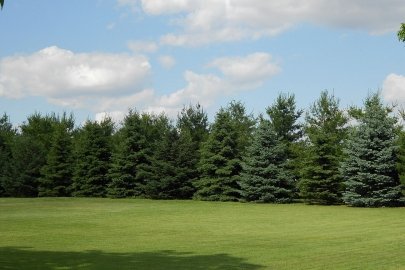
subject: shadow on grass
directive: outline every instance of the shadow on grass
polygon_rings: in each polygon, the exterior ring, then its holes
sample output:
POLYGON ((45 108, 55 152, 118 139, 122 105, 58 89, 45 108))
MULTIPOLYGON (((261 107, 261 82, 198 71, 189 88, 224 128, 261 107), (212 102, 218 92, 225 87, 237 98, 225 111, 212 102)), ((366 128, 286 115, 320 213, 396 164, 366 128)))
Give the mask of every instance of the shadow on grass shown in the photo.
POLYGON ((69 252, 49 251, 39 251, 24 247, 0 247, 0 269, 39 269, 43 270, 58 269, 138 269, 166 270, 173 269, 220 270, 218 269, 231 270, 242 269, 249 270, 262 269, 262 266, 248 263, 243 259, 224 254, 204 255, 197 255, 190 253, 181 253, 173 251, 144 252, 136 253, 110 253, 99 251, 69 252))

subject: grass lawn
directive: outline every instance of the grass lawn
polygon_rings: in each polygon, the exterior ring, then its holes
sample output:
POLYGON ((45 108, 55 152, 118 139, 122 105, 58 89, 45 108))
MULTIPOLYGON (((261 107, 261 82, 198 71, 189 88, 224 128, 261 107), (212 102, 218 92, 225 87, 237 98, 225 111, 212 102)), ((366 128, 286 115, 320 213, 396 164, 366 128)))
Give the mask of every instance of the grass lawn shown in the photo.
POLYGON ((20 199, 4 198, 0 200, 0 269, 174 269, 278 269, 405 269, 405 208, 364 209, 341 206, 309 206, 300 204, 282 205, 205 202, 193 201, 158 201, 131 199, 115 200, 108 199, 62 198, 20 199))

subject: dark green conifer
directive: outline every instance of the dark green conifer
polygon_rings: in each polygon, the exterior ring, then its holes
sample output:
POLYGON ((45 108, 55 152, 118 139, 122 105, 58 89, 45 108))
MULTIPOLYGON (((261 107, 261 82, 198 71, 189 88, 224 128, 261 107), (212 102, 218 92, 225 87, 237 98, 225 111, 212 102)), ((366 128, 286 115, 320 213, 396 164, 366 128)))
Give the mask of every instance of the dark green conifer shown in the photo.
POLYGON ((110 167, 112 151, 112 135, 114 128, 113 123, 109 117, 100 122, 92 121, 88 120, 77 134, 75 154, 76 162, 73 177, 72 191, 74 196, 104 197, 107 193, 107 187, 109 183, 108 172, 110 167))
POLYGON ((46 164, 42 167, 41 172, 42 176, 39 180, 39 196, 50 196, 54 197, 63 196, 70 196, 70 186, 72 182, 73 163, 72 152, 72 133, 74 125, 74 122, 72 114, 68 119, 65 114, 55 125, 53 133, 50 151, 48 152, 46 164))
POLYGON ((194 183, 197 189, 195 197, 203 200, 226 201, 238 201, 241 197, 240 187, 238 183, 241 170, 242 170, 241 161, 242 153, 245 149, 241 148, 240 142, 246 141, 241 139, 241 129, 237 128, 236 122, 233 116, 232 109, 228 107, 227 109, 221 108, 217 115, 210 134, 206 142, 203 143, 201 151, 201 159, 199 165, 199 169, 201 173, 201 179, 194 183))
POLYGON ((316 102, 311 106, 310 111, 306 116, 306 123, 305 130, 307 141, 306 157, 303 163, 302 174, 302 178, 299 185, 301 197, 308 203, 313 204, 336 204, 341 202, 341 194, 343 190, 343 180, 339 169, 343 154, 343 143, 347 133, 346 125, 347 121, 343 111, 339 109, 339 100, 332 95, 329 95, 327 91, 324 91, 316 102))

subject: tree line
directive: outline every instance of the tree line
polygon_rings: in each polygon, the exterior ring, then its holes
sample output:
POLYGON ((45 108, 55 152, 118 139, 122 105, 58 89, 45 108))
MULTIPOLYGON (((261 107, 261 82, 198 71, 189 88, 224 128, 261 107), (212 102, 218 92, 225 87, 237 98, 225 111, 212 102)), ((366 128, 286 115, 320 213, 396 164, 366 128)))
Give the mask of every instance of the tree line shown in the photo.
POLYGON ((296 107, 295 95, 281 93, 265 112, 257 117, 248 113, 241 102, 233 101, 217 112, 213 123, 209 123, 207 114, 199 104, 183 107, 175 122, 164 114, 143 113, 135 110, 130 110, 121 124, 117 125, 108 117, 100 122, 88 120, 77 128, 73 114, 51 115, 32 114, 17 129, 10 123, 9 116, 5 114, 0 119, 0 196, 23 197, 63 196, 124 198, 129 197, 160 199, 192 199, 218 201, 242 201, 272 203, 287 203, 303 201, 309 204, 342 204, 365 207, 400 206, 404 204, 403 190, 405 177, 405 130, 391 108, 385 105, 377 93, 369 95, 361 108, 340 109, 338 98, 324 90, 306 112, 296 107))

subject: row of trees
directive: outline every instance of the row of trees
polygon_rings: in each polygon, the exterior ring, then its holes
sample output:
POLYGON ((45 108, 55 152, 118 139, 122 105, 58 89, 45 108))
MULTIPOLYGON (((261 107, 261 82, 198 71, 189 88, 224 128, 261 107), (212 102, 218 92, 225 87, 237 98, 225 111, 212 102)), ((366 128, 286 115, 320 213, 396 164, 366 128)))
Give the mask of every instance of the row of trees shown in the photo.
POLYGON ((118 129, 109 117, 101 122, 89 121, 77 129, 72 115, 31 115, 16 131, 10 123, 7 114, 0 119, 0 195, 21 197, 30 196, 82 196, 122 198, 127 197, 139 197, 159 199, 192 199, 223 201, 245 201, 287 203, 301 199, 310 204, 337 204, 344 203, 354 206, 399 206, 404 202, 401 190, 400 176, 405 177, 405 134, 397 118, 392 115, 392 110, 383 104, 378 94, 371 95, 365 100, 363 108, 354 108, 342 110, 336 97, 324 91, 306 113, 296 107, 295 96, 282 94, 267 109, 265 114, 255 118, 246 112, 244 105, 239 102, 233 102, 218 111, 213 123, 209 124, 206 114, 200 105, 186 107, 179 113, 176 123, 163 114, 159 115, 130 111, 118 129))

